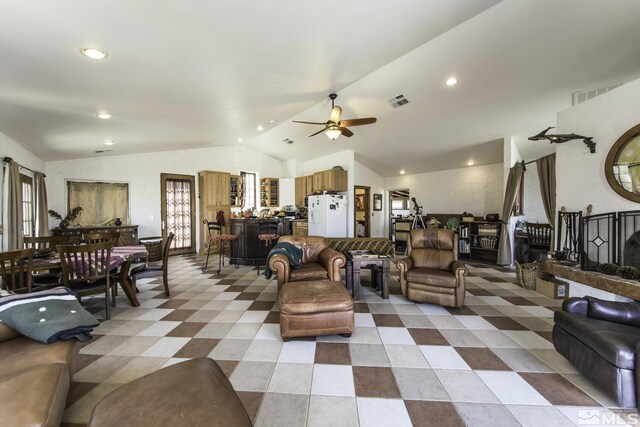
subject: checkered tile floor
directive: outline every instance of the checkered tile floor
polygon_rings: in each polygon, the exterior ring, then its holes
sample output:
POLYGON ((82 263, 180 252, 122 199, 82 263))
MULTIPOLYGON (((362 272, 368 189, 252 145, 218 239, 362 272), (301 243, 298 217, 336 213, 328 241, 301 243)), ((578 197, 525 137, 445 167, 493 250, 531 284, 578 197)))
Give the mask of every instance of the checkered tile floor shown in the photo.
MULTIPOLYGON (((612 402, 593 386, 553 349, 551 342, 552 314, 561 304, 516 285, 513 270, 477 264, 470 267, 464 308, 450 309, 407 301, 399 292, 396 269, 392 271, 390 299, 384 300, 369 288, 364 288, 364 299, 356 303, 356 328, 352 337, 333 336, 299 339, 284 344, 279 335, 279 309, 276 303, 276 283, 259 276, 249 267, 225 267, 221 275, 200 272, 205 259, 196 255, 170 259, 171 299, 164 296, 160 279, 139 281, 141 307, 131 308, 121 292, 110 321, 103 321, 95 331, 95 338, 80 349, 79 371, 74 375, 64 417, 65 425, 85 425, 96 401, 120 385, 168 365, 196 357, 207 356, 216 360, 230 379, 256 426, 458 426, 573 426, 589 421, 589 425, 612 420, 612 402)), ((103 299, 95 298, 85 302, 96 316, 103 316, 103 299)), ((637 414, 613 409, 620 422, 636 420, 637 414)))

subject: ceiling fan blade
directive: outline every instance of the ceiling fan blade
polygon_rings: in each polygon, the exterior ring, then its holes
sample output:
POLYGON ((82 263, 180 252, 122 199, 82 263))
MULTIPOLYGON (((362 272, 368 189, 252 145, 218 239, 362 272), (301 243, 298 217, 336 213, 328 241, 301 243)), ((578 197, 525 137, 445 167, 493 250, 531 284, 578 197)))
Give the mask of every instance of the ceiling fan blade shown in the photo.
POLYGON ((341 107, 337 106, 334 106, 332 110, 331 115, 329 120, 332 122, 337 123, 340 121, 340 117, 342 113, 342 111, 341 107))
POLYGON ((321 133, 327 130, 329 128, 325 126, 326 127, 317 132, 310 135, 308 136, 311 137, 312 137, 321 133))
POLYGON ((305 121, 301 121, 293 120, 293 122, 298 123, 306 124, 321 125, 325 126, 326 124, 327 123, 313 122, 305 121))
POLYGON ((358 119, 350 119, 342 120, 339 125, 343 127, 348 126, 356 126, 372 124, 376 122, 378 120, 375 118, 362 118, 358 119))
POLYGON ((345 127, 340 127, 341 134, 346 137, 350 137, 354 134, 350 130, 345 127))

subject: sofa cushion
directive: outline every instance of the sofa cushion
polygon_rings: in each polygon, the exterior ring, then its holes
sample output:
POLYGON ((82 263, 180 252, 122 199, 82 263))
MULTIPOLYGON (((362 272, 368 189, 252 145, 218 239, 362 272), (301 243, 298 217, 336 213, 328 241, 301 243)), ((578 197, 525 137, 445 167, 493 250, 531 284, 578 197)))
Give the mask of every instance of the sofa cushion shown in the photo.
POLYGON ((588 301, 588 316, 590 317, 628 325, 638 327, 640 327, 640 303, 635 301, 629 302, 623 302, 603 300, 594 297, 588 296, 584 298, 588 301))
POLYGON ((71 367, 72 362, 76 352, 80 348, 76 344, 76 340, 64 341, 60 341, 50 344, 46 344, 34 341, 25 337, 20 337, 4 342, 0 346, 0 377, 25 369, 41 365, 60 363, 71 367))
POLYGON ((314 281, 310 282, 289 282, 283 285, 280 295, 280 309, 282 314, 306 314, 345 311, 350 311, 354 308, 352 299, 346 288, 341 282, 323 281, 314 281))
POLYGON ((576 315, 562 311, 556 311, 554 317, 555 324, 583 343, 605 360, 615 366, 624 369, 634 369, 636 344, 640 341, 640 328, 576 315))
POLYGON ((414 283, 426 285, 451 288, 455 288, 457 286, 456 277, 450 272, 437 269, 427 268, 413 268, 407 271, 406 276, 407 281, 410 283, 409 286, 414 283))
POLYGON ((21 334, 14 329, 2 323, 0 323, 0 343, 21 336, 21 334))
POLYGON ((7 375, 0 377, 0 410, 1 424, 8 426, 60 426, 69 388, 70 376, 67 367, 61 363, 52 363, 15 371, 7 375))
POLYGON ((301 268, 297 269, 291 269, 290 274, 290 281, 313 280, 324 280, 328 279, 328 272, 326 268, 319 264, 315 262, 310 262, 312 263, 302 264, 301 268))

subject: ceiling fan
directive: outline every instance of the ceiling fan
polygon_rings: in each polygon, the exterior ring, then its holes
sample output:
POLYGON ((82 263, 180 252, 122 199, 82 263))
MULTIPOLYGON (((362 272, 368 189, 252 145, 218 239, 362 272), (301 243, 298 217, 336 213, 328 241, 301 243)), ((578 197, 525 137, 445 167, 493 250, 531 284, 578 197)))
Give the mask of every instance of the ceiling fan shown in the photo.
POLYGON ((308 136, 311 137, 319 134, 323 132, 332 140, 337 139, 340 135, 344 135, 346 137, 350 137, 354 134, 346 126, 356 126, 372 124, 376 122, 377 118, 370 118, 350 119, 340 120, 340 118, 342 111, 341 107, 334 105, 334 101, 337 97, 337 94, 333 93, 329 95, 332 103, 332 109, 330 117, 328 121, 323 123, 319 122, 313 122, 292 120, 296 123, 319 125, 325 126, 319 131, 308 136))

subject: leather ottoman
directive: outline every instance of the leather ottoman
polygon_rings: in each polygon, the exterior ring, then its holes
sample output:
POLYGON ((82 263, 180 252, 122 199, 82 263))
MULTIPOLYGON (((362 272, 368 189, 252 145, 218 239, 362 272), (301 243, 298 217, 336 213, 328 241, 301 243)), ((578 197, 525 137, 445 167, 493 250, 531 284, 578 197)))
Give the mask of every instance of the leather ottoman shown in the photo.
POLYGON ((312 336, 335 334, 342 334, 348 337, 354 332, 354 305, 351 296, 341 281, 299 281, 284 283, 279 295, 280 303, 280 332, 284 341, 288 341, 291 337, 312 336))
POLYGON ((142 377, 122 386, 103 397, 94 407, 88 426, 92 427, 133 426, 170 426, 211 427, 244 426, 250 427, 252 423, 230 382, 216 362, 208 358, 196 358, 191 360, 172 365, 142 377))

